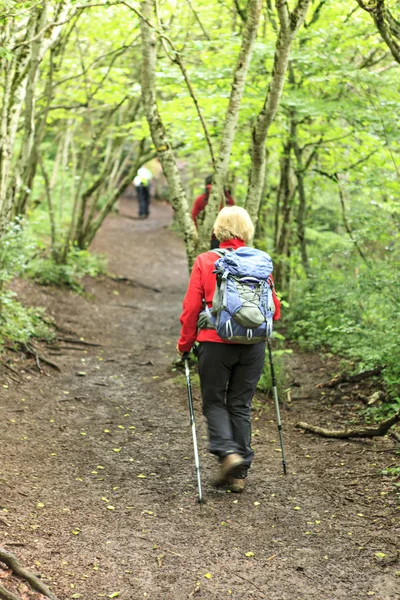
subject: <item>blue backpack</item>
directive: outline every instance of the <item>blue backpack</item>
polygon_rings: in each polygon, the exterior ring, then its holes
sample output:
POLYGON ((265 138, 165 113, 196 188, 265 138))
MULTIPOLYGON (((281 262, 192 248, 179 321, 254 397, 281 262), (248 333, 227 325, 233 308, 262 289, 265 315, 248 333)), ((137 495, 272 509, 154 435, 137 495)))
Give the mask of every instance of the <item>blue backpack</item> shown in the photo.
POLYGON ((217 283, 211 309, 206 304, 204 310, 199 314, 198 328, 215 328, 220 337, 225 340, 238 343, 251 344, 260 342, 270 338, 272 331, 272 325, 275 308, 272 294, 273 284, 271 276, 273 269, 273 264, 269 255, 259 250, 248 247, 241 247, 234 251, 227 251, 219 249, 211 250, 221 257, 215 262, 217 283))

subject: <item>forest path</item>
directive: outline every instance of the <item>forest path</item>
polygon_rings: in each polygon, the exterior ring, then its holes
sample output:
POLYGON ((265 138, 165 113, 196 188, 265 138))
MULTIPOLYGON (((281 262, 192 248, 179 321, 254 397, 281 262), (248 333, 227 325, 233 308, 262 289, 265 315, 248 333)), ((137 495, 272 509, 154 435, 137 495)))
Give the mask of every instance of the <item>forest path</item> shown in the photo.
POLYGON ((382 469, 396 459, 392 439, 353 442, 321 439, 301 432, 293 427, 299 419, 320 422, 340 416, 343 406, 336 396, 322 395, 314 386, 330 377, 329 365, 316 355, 297 354, 289 360, 293 381, 291 410, 282 411, 289 475, 283 476, 272 401, 253 415, 255 460, 245 493, 241 496, 213 490, 209 484, 216 463, 207 453, 206 428, 200 412, 199 392, 194 390, 203 481, 208 501, 201 511, 197 503, 186 393, 181 377, 171 370, 179 327, 178 317, 188 278, 183 241, 167 228, 172 216, 169 205, 154 204, 149 221, 138 221, 122 216, 136 213, 136 201, 124 199, 120 215, 109 216, 96 241, 95 250, 109 254, 109 271, 132 281, 117 281, 105 277, 86 281, 86 298, 21 282, 20 292, 33 303, 46 306, 63 331, 59 346, 42 350, 61 367, 61 375, 46 367, 47 377, 26 370, 20 384, 8 379, 1 393, 2 434, 1 495, 0 544, 17 553, 23 564, 41 572, 60 600, 106 598, 164 600, 204 599, 333 600, 394 600, 400 597, 398 512, 392 482, 379 474, 382 469), (64 340, 81 338, 101 346, 86 346, 64 340))

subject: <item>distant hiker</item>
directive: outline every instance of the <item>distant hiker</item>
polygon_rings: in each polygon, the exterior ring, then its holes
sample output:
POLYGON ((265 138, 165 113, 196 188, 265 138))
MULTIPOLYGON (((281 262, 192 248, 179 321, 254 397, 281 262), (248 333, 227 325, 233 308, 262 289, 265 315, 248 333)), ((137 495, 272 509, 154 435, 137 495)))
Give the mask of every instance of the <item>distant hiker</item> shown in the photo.
POLYGON ((280 303, 275 293, 271 274, 273 266, 268 254, 245 245, 253 238, 254 227, 246 209, 235 206, 221 209, 214 225, 214 232, 221 248, 200 254, 195 260, 183 305, 183 310, 180 319, 182 325, 177 350, 181 355, 190 351, 197 339, 198 346, 199 371, 204 415, 207 419, 209 438, 209 450, 218 457, 220 465, 218 475, 213 483, 217 486, 228 484, 232 492, 243 492, 246 477, 254 456, 251 446, 251 403, 264 366, 266 339, 271 335, 272 321, 280 318, 280 303))
POLYGON ((136 189, 138 201, 139 215, 139 219, 146 219, 149 215, 150 191, 150 182, 152 178, 152 174, 150 170, 145 167, 141 167, 138 171, 137 175, 134 179, 134 185, 136 189))
MULTIPOLYGON (((196 228, 198 228, 198 218, 204 215, 204 211, 208 203, 210 194, 212 187, 212 174, 205 179, 205 192, 196 198, 193 205, 192 210, 192 218, 195 224, 196 228)), ((224 188, 225 202, 225 206, 233 206, 235 203, 230 193, 230 189, 226 187, 224 188)), ((219 243, 213 232, 211 242, 211 248, 215 248, 219 246, 219 243)), ((220 211, 223 207, 221 204, 220 211)))

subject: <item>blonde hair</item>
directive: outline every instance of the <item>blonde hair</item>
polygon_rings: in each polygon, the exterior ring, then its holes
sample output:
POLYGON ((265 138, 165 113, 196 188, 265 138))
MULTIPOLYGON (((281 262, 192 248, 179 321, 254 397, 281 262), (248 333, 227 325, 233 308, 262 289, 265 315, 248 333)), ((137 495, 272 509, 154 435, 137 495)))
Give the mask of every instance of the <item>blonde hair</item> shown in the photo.
POLYGON ((243 240, 246 243, 250 242, 254 234, 254 226, 248 213, 244 208, 237 206, 227 206, 220 211, 214 225, 213 230, 215 235, 220 242, 227 241, 236 238, 243 240))

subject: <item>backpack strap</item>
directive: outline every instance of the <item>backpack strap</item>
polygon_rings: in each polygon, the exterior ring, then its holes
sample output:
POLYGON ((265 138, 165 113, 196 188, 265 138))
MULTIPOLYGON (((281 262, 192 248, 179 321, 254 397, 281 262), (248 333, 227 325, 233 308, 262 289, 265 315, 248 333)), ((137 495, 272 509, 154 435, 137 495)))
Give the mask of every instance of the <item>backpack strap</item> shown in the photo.
POLYGON ((216 253, 221 259, 226 254, 226 250, 224 249, 217 248, 207 251, 210 252, 216 253))

